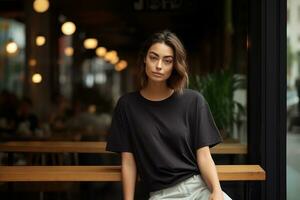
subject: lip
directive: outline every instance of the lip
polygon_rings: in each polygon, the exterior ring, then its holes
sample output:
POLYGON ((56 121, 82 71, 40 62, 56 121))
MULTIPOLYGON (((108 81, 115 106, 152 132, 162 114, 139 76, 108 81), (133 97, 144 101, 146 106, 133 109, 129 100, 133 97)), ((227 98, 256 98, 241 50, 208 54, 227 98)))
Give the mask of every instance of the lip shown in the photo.
POLYGON ((152 72, 153 74, 159 76, 163 76, 163 74, 156 72, 152 72))

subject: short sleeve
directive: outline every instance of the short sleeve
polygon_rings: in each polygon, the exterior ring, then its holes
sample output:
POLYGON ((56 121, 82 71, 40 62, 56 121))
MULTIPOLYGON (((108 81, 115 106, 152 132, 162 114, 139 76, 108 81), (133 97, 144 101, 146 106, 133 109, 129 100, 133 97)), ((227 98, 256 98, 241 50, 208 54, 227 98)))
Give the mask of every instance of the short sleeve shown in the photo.
POLYGON ((132 152, 131 144, 130 140, 128 124, 125 113, 124 105, 119 100, 113 112, 112 120, 110 126, 108 135, 106 141, 107 139, 106 151, 117 152, 132 152))
POLYGON ((192 128, 191 132, 193 147, 195 151, 200 148, 206 146, 212 147, 223 141, 223 140, 217 127, 215 123, 211 112, 208 104, 202 95, 198 95, 196 100, 195 105, 193 112, 193 118, 191 128, 192 128))

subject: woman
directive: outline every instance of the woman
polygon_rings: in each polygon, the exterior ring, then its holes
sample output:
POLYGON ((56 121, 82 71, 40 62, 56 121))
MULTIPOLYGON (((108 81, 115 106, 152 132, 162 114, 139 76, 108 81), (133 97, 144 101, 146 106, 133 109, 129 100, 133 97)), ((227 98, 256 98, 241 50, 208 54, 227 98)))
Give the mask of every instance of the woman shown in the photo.
POLYGON ((209 148, 221 142, 222 139, 211 115, 208 104, 200 93, 186 88, 188 80, 185 49, 175 34, 168 31, 162 31, 151 36, 145 43, 139 58, 139 66, 141 71, 140 78, 141 85, 138 91, 127 93, 119 99, 114 112, 110 132, 107 141, 106 151, 120 152, 122 157, 122 175, 123 195, 125 200, 133 200, 137 175, 148 190, 150 195, 150 200, 173 199, 198 200, 218 200, 231 199, 221 189, 215 165, 210 154, 209 148))

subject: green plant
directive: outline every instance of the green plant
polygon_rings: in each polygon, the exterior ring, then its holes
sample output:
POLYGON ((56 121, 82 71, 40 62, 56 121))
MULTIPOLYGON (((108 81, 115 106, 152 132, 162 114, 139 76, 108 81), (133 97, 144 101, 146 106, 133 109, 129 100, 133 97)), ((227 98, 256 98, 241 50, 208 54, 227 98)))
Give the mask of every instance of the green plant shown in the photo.
POLYGON ((238 76, 233 74, 230 70, 222 70, 217 72, 216 72, 205 75, 206 76, 192 75, 190 78, 189 88, 199 91, 204 97, 208 103, 217 126, 224 137, 227 137, 232 130, 234 123, 238 123, 241 114, 245 114, 245 109, 242 104, 234 100, 233 96, 235 91, 240 88, 245 88, 245 83, 244 79, 238 76), (234 109, 236 105, 237 109, 234 109))

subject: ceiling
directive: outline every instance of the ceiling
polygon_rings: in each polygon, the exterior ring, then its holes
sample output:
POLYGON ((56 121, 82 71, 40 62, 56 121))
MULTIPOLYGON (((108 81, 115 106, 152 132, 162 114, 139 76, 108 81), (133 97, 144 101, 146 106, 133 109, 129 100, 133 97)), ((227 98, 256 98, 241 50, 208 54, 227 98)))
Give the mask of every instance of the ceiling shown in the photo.
MULTIPOLYGON (((217 30, 220 24, 220 19, 222 11, 222 1, 217 1, 210 3, 208 1, 186 0, 172 0, 160 0, 156 1, 150 0, 92 0, 50 0, 50 8, 49 12, 57 17, 57 22, 62 16, 76 23, 79 31, 85 35, 101 38, 107 46, 122 48, 138 48, 140 44, 147 36, 153 32, 164 29, 169 29, 177 33, 184 41, 186 46, 193 48, 199 39, 204 35, 217 30)), ((29 0, 0 0, 0 17, 13 18, 19 21, 25 21, 26 16, 24 10, 25 4, 29 0)))

